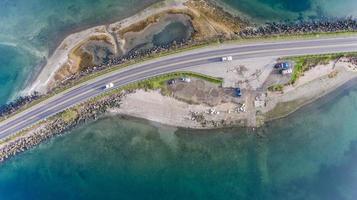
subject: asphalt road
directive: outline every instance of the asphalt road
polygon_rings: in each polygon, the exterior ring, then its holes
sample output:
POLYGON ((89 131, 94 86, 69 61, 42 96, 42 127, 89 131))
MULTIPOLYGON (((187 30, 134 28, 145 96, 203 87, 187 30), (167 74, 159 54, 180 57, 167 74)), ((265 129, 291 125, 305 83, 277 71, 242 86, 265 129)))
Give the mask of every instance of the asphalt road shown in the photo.
POLYGON ((254 58, 292 56, 299 55, 318 54, 342 52, 357 52, 357 36, 345 37, 325 39, 317 39, 309 40, 276 42, 272 43, 255 43, 242 45, 234 44, 215 46, 214 49, 206 48, 199 50, 194 50, 187 52, 165 57, 144 63, 136 64, 96 78, 87 82, 74 87, 52 97, 43 102, 28 109, 0 123, 0 140, 14 134, 64 110, 82 102, 106 92, 103 88, 106 83, 113 82, 116 88, 157 75, 178 71, 183 71, 188 68, 192 67, 221 62, 221 56, 232 55, 234 60, 254 58))

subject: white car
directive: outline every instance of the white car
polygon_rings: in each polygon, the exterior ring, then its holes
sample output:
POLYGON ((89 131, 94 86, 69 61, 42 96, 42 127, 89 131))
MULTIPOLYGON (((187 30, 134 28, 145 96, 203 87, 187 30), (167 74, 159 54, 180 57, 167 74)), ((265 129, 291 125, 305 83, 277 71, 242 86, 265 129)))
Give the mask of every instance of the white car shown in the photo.
POLYGON ((226 57, 222 57, 221 61, 222 59, 222 62, 226 62, 234 60, 233 59, 233 57, 231 56, 224 56, 226 57))
POLYGON ((114 87, 114 84, 112 83, 108 83, 105 87, 105 89, 109 89, 114 87))
POLYGON ((183 77, 179 79, 183 82, 190 83, 191 81, 191 79, 186 77, 183 77))

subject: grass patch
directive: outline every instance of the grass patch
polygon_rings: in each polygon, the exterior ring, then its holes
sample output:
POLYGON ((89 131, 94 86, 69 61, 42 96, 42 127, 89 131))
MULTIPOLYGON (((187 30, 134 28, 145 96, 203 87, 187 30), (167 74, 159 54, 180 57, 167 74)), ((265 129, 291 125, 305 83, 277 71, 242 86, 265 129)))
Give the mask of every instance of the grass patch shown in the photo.
POLYGON ((265 118, 269 121, 285 117, 287 116, 298 109, 308 101, 304 99, 300 99, 302 100, 297 100, 286 102, 281 102, 277 104, 275 108, 264 114, 265 118))
POLYGON ((189 72, 172 72, 174 73, 163 74, 165 75, 160 75, 155 77, 149 78, 145 80, 133 83, 123 87, 123 90, 143 89, 148 90, 152 90, 161 89, 165 90, 167 81, 171 80, 172 79, 177 79, 183 77, 188 77, 201 79, 212 83, 221 85, 223 83, 223 79, 209 76, 197 73, 189 72))
POLYGON ((94 102, 106 96, 108 96, 123 91, 127 91, 140 89, 149 90, 156 90, 160 89, 163 95, 167 95, 168 94, 167 85, 167 81, 171 80, 172 79, 177 79, 183 77, 197 78, 200 79, 207 81, 211 83, 217 84, 221 86, 223 82, 223 79, 210 76, 202 74, 191 72, 187 72, 184 71, 180 72, 174 72, 156 76, 132 83, 129 84, 109 91, 91 99, 90 102, 94 102))
POLYGON ((60 115, 60 116, 65 122, 69 122, 72 121, 78 117, 78 114, 76 110, 74 109, 70 109, 63 111, 60 115))
POLYGON ((344 57, 357 56, 357 52, 352 52, 354 53, 339 53, 331 54, 311 55, 307 56, 289 57, 283 59, 286 60, 290 60, 294 62, 295 63, 293 73, 291 77, 290 84, 294 84, 298 79, 300 77, 304 74, 303 73, 316 66, 317 65, 324 65, 339 58, 344 57))
POLYGON ((282 92, 283 91, 284 85, 282 84, 275 84, 277 85, 273 85, 268 88, 268 90, 274 92, 279 92, 277 91, 282 92))

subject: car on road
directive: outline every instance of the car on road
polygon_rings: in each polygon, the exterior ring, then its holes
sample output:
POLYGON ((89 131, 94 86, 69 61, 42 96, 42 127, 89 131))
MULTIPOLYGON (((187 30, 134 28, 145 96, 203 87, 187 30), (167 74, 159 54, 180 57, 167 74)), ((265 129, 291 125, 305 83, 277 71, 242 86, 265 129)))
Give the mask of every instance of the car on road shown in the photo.
POLYGON ((105 85, 105 89, 110 89, 114 87, 114 84, 112 83, 107 83, 109 84, 105 85))
POLYGON ((226 57, 222 57, 221 60, 223 62, 228 62, 233 60, 233 57, 231 56, 224 56, 226 57))

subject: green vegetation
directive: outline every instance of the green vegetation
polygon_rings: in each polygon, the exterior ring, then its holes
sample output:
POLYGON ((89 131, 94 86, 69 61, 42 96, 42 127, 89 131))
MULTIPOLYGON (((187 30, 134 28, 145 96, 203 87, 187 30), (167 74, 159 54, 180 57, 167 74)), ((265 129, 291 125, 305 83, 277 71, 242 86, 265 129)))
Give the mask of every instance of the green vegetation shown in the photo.
POLYGON ((167 81, 174 79, 177 79, 182 77, 191 78, 196 78, 204 80, 215 84, 222 85, 224 79, 209 76, 207 75, 191 72, 187 72, 183 71, 181 72, 174 72, 160 75, 143 80, 131 83, 122 87, 120 87, 116 89, 111 90, 89 100, 89 102, 95 102, 107 96, 124 91, 136 90, 137 89, 152 90, 156 90, 160 89, 162 94, 164 95, 168 95, 167 85, 167 81))
POLYGON ((355 53, 338 53, 332 54, 312 55, 307 56, 289 57, 283 59, 286 60, 290 60, 294 62, 295 63, 293 73, 291 79, 289 83, 293 85, 302 74, 306 71, 320 64, 327 64, 332 61, 337 59, 343 57, 357 56, 357 53, 353 52, 355 53))
POLYGON ((275 92, 279 91, 279 92, 283 91, 284 85, 282 84, 275 84, 277 85, 273 85, 268 88, 269 91, 275 92))
POLYGON ((78 114, 76 110, 74 109, 68 109, 66 110, 60 114, 61 118, 66 122, 69 122, 77 118, 78 114))
POLYGON ((221 85, 224 81, 220 78, 212 77, 210 76, 192 72, 171 72, 173 73, 169 73, 149 78, 141 81, 135 82, 119 88, 115 90, 110 91, 100 96, 99 98, 115 93, 125 90, 134 90, 138 89, 151 90, 155 90, 160 89, 163 94, 168 94, 167 85, 167 81, 174 79, 177 79, 183 77, 198 78, 212 83, 221 85))
MULTIPOLYGON (((284 60, 289 60, 294 62, 294 68, 293 73, 290 80, 288 84, 294 84, 303 74, 303 73, 316 66, 321 64, 322 65, 327 64, 332 61, 336 60, 342 57, 348 57, 357 56, 357 52, 353 52, 351 53, 336 53, 332 54, 310 55, 304 56, 286 57, 281 59, 284 60)), ((278 91, 283 91, 284 85, 280 84, 276 84, 269 87, 268 90, 273 92, 278 91)), ((329 74, 330 79, 336 76, 338 72, 334 71, 329 74)))
POLYGON ((137 86, 137 88, 150 89, 154 90, 155 89, 163 89, 163 88, 168 80, 175 79, 182 77, 188 77, 197 78, 213 83, 218 84, 222 84, 223 80, 222 79, 209 76, 201 74, 190 72, 173 72, 175 73, 164 74, 166 75, 161 75, 133 84, 137 86))

